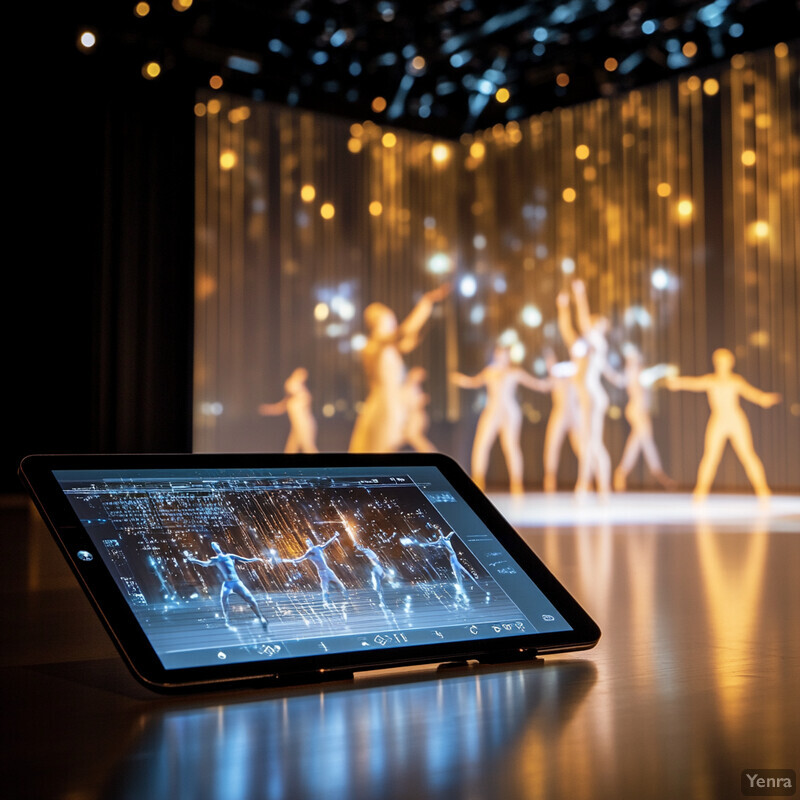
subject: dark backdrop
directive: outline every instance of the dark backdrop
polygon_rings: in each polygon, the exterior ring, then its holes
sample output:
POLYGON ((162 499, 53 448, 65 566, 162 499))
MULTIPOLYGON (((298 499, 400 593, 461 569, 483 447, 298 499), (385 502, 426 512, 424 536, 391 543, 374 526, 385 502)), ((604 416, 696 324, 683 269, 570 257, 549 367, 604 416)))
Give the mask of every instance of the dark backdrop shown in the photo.
POLYGON ((3 307, 5 371, 2 390, 5 430, 0 469, 0 492, 19 492, 16 470, 20 457, 31 452, 189 450, 191 445, 191 406, 193 254, 193 85, 178 74, 157 83, 113 69, 98 70, 56 22, 20 55, 23 77, 16 82, 9 122, 8 240, 3 307))

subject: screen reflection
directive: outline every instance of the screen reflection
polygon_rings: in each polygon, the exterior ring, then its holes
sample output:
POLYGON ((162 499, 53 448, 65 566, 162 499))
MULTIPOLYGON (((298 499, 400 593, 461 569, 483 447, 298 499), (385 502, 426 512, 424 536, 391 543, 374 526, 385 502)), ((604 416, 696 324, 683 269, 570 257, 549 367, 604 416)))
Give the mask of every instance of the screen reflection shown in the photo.
POLYGON ((269 698, 255 701, 162 711, 143 720, 142 733, 109 782, 105 797, 124 798, 293 798, 460 797, 513 794, 514 771, 508 766, 518 758, 519 743, 540 740, 539 750, 558 750, 559 734, 594 684, 597 670, 590 661, 533 662, 528 668, 457 667, 398 683, 382 683, 379 678, 361 678, 343 688, 269 698))

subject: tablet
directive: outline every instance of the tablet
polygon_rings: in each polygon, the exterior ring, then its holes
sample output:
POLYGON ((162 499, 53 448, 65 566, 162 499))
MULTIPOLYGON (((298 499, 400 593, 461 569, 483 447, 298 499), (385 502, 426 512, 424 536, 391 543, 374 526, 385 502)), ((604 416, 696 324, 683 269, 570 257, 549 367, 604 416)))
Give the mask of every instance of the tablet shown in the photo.
POLYGON ((456 463, 445 455, 405 453, 394 455, 321 454, 317 455, 238 454, 33 455, 22 460, 19 476, 128 667, 141 683, 156 691, 198 690, 250 682, 281 684, 307 682, 372 669, 441 662, 522 660, 544 654, 592 648, 601 636, 598 627, 456 463))

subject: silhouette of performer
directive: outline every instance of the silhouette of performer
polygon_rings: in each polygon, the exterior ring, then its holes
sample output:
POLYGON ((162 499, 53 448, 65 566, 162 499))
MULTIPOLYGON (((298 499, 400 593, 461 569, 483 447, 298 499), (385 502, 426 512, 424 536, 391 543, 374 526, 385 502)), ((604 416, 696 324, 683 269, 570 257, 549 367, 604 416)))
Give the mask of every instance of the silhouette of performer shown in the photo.
POLYGON ((215 554, 209 560, 200 560, 191 556, 188 552, 184 553, 188 561, 203 567, 215 566, 223 579, 220 594, 220 599, 225 625, 231 629, 236 630, 230 623, 229 614, 230 594, 235 593, 241 596, 247 603, 266 630, 268 624, 266 618, 261 614, 254 596, 237 575, 236 563, 253 563, 263 561, 259 558, 248 558, 235 554, 225 553, 216 542, 211 542, 211 547, 215 554))
POLYGON ((780 402, 781 394, 768 393, 754 387, 733 371, 735 360, 734 354, 728 349, 720 348, 712 353, 714 372, 701 376, 679 376, 668 378, 666 385, 671 390, 706 392, 711 412, 706 428, 704 453, 699 466, 694 494, 696 499, 703 499, 708 495, 726 444, 730 442, 746 473, 757 495, 761 497, 768 497, 770 493, 763 466, 754 449, 750 425, 739 401, 743 398, 764 408, 768 408, 780 402))
POLYGON ((641 454, 653 475, 665 489, 675 488, 676 483, 664 472, 653 434, 652 421, 650 413, 652 402, 651 394, 652 386, 660 379, 675 373, 675 368, 668 365, 656 365, 644 370, 642 356, 638 349, 631 344, 624 348, 625 365, 621 384, 627 390, 628 400, 625 409, 625 417, 631 427, 620 462, 613 475, 613 483, 615 491, 625 491, 627 483, 627 477, 641 454))
POLYGON ((354 426, 349 447, 350 452, 395 452, 402 447, 407 417, 407 408, 404 401, 403 386, 406 376, 403 355, 412 351, 418 344, 421 330, 432 314, 435 305, 446 297, 450 290, 449 284, 444 284, 436 289, 425 293, 409 315, 399 324, 393 310, 381 303, 373 302, 364 310, 364 319, 368 332, 368 340, 362 352, 363 365, 368 385, 367 398, 354 426))
POLYGON ((575 380, 581 412, 579 468, 575 491, 579 494, 586 493, 593 479, 599 494, 606 495, 610 492, 611 472, 611 460, 604 442, 604 425, 609 402, 608 395, 602 381, 603 376, 613 381, 617 378, 607 361, 608 346, 606 338, 609 328, 608 318, 590 313, 585 287, 582 281, 576 280, 571 284, 580 337, 573 327, 570 312, 570 296, 565 291, 558 294, 557 301, 559 330, 570 352, 570 356, 575 366, 575 380))
POLYGON ((448 557, 451 570, 453 574, 456 593, 456 601, 468 606, 469 600, 465 590, 462 575, 466 575, 476 586, 480 587, 476 579, 460 562, 451 541, 455 532, 451 531, 446 537, 439 529, 439 535, 435 540, 426 542, 408 537, 400 538, 401 545, 415 545, 423 548, 440 547, 444 549, 448 557))
POLYGON ((522 385, 537 391, 548 391, 547 383, 531 375, 521 368, 512 365, 508 348, 498 345, 494 350, 490 363, 475 376, 468 376, 458 372, 451 373, 451 380, 460 387, 469 389, 486 387, 486 403, 479 417, 473 443, 471 462, 471 476, 480 489, 485 489, 490 451, 498 435, 507 467, 511 492, 517 494, 523 493, 523 456, 519 441, 522 423, 522 414, 516 395, 517 386, 522 385))
POLYGON ((290 423, 290 431, 284 449, 284 453, 318 453, 316 442, 317 425, 311 410, 311 395, 306 385, 308 371, 302 367, 297 367, 284 382, 285 398, 275 403, 264 403, 259 406, 259 413, 263 416, 275 416, 286 413, 290 423))
POLYGON ((347 599, 348 595, 347 589, 329 566, 325 556, 324 550, 340 537, 338 531, 321 545, 315 545, 310 539, 306 538, 307 551, 300 557, 293 559, 283 559, 283 563, 292 563, 297 564, 308 559, 315 568, 320 581, 323 604, 328 607, 329 589, 331 584, 336 585, 347 599))
POLYGON ((557 488, 557 477, 560 457, 565 439, 567 438, 575 455, 579 459, 580 447, 580 405, 577 391, 573 379, 576 371, 573 362, 558 362, 552 349, 548 348, 544 354, 548 377, 543 382, 549 389, 551 397, 551 410, 549 415, 544 438, 544 456, 543 460, 544 472, 543 488, 545 492, 554 492, 557 488))

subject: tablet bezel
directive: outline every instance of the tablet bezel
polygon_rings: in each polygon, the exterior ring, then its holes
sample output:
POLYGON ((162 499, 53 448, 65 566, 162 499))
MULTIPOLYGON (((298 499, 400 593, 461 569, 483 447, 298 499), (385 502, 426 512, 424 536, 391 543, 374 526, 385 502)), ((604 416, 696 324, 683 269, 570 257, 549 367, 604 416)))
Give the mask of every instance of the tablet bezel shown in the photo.
POLYGON ((226 687, 243 682, 277 684, 306 682, 357 671, 431 663, 470 660, 493 661, 531 658, 542 654, 590 649, 601 636, 597 625, 451 456, 435 453, 364 454, 330 453, 309 455, 263 454, 147 454, 30 455, 23 459, 19 467, 20 478, 128 668, 143 685, 155 691, 170 692, 226 687), (436 467, 567 622, 573 630, 501 638, 409 646, 377 651, 333 653, 267 662, 255 661, 166 670, 55 478, 54 470, 218 469, 313 469, 373 467, 436 467), (80 560, 76 554, 83 549, 95 557, 88 561, 80 560))

